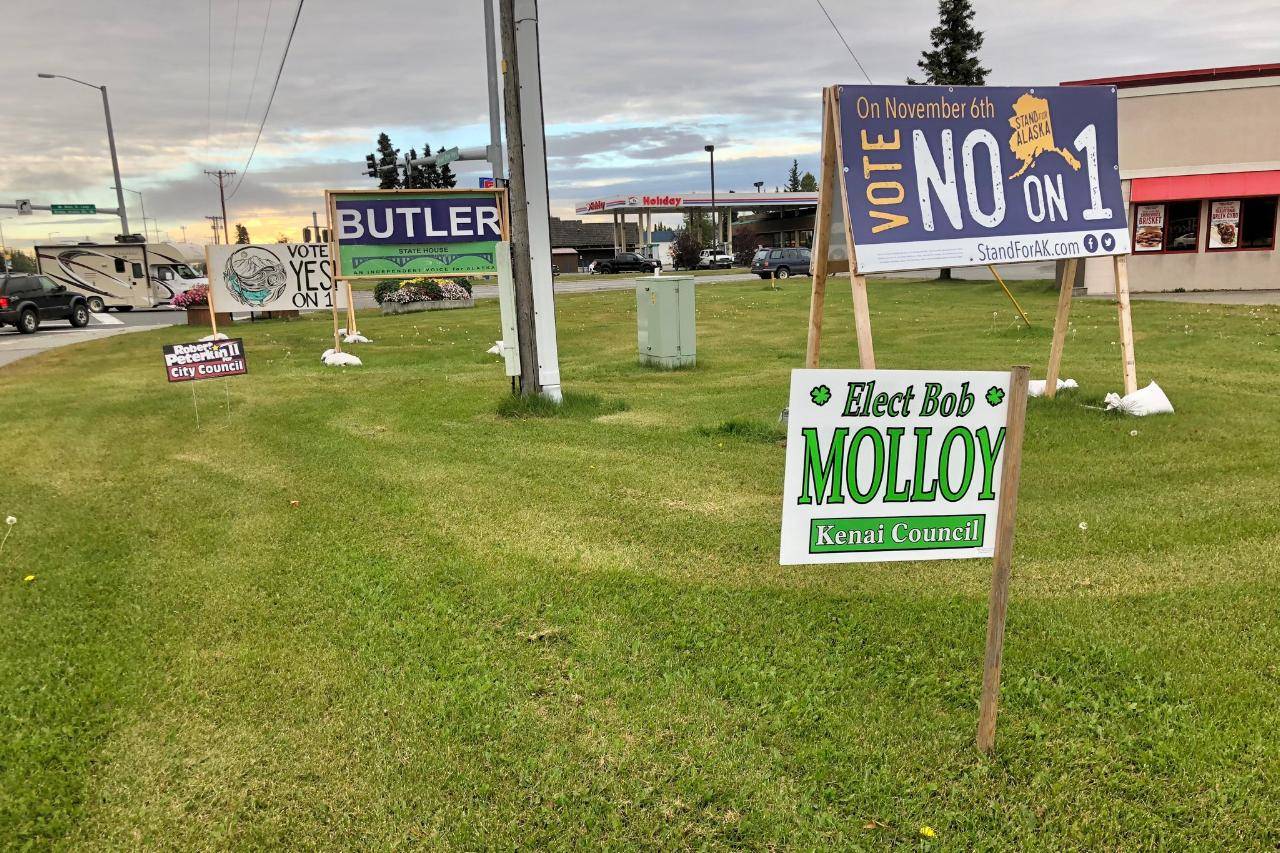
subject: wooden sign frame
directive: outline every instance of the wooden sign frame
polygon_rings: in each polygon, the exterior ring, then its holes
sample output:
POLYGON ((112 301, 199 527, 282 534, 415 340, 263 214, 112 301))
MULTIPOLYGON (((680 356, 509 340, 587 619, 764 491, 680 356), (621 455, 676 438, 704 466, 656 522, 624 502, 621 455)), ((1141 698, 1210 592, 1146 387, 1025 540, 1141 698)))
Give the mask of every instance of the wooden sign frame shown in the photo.
MULTIPOLYGON (((839 92, 838 86, 826 86, 822 95, 822 137, 818 208, 815 214, 811 298, 805 368, 818 368, 827 280, 830 275, 849 271, 859 367, 872 370, 876 366, 865 276, 859 274, 848 200, 844 192, 845 161, 841 143, 839 92), (843 216, 843 235, 847 251, 848 261, 830 259, 832 211, 838 198, 843 216)), ((1127 271, 1127 255, 1112 255, 1125 395, 1138 390, 1127 271)), ((1055 398, 1068 325, 1072 294, 1079 258, 1069 258, 1066 262, 1062 279, 1047 368, 1044 397, 1055 398)))

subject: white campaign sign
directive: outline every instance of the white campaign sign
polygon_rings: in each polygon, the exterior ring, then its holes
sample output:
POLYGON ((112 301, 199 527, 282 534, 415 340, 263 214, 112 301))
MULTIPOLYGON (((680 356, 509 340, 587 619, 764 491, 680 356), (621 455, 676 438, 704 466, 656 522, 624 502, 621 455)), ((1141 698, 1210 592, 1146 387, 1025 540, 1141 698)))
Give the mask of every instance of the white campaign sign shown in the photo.
POLYGON ((949 559, 987 557, 993 555, 1011 373, 1005 372, 800 369, 792 371, 783 500, 780 563, 793 564, 949 559))
MULTIPOLYGON (((249 311, 330 310, 333 285, 328 243, 278 243, 274 244, 249 244, 211 245, 206 247, 209 283, 216 310, 236 312, 249 311)), ((346 309, 345 287, 339 287, 337 308, 346 309)))

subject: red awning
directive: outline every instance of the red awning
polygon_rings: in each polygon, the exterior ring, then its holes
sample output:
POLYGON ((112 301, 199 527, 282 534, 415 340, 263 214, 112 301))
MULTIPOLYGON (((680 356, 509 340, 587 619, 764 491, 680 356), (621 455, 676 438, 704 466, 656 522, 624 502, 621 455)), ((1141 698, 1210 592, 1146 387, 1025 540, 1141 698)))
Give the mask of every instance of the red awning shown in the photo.
POLYGON ((1280 170, 1261 171, 1141 178, 1133 178, 1131 184, 1131 201, 1135 203, 1280 195, 1280 170))

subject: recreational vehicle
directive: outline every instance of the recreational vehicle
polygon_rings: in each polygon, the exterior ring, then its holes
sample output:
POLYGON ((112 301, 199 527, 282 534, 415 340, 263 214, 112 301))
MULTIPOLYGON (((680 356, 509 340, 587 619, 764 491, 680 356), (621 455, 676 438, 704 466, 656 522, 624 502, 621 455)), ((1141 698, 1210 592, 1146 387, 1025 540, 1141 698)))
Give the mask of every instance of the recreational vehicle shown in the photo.
POLYGON ((120 311, 159 306, 171 302, 175 296, 198 285, 207 284, 207 280, 194 270, 188 262, 189 253, 172 243, 123 243, 107 244, 82 243, 35 246, 38 271, 72 290, 84 294, 92 311, 99 312, 113 308, 120 311))

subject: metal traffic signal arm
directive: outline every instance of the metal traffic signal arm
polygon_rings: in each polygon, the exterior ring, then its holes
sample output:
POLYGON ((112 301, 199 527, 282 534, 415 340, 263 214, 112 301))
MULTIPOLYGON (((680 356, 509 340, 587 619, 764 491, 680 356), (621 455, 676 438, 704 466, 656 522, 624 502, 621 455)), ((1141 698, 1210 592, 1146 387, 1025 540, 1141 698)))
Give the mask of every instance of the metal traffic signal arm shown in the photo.
MULTIPOLYGON (((80 206, 78 205, 38 205, 32 204, 27 200, 17 200, 13 204, 0 204, 0 209, 16 210, 21 215, 29 215, 34 211, 52 212, 55 207, 61 208, 69 206, 80 206)), ((119 208, 108 208, 94 205, 96 214, 103 215, 120 216, 119 208)))

